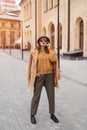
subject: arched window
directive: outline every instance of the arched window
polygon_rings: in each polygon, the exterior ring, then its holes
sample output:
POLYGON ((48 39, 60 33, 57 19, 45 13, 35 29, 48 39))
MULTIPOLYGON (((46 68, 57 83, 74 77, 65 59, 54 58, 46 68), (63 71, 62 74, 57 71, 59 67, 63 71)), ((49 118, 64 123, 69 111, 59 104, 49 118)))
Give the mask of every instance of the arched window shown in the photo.
POLYGON ((51 8, 53 8, 53 0, 51 0, 51 8))
POLYGON ((43 10, 44 12, 48 11, 48 0, 44 0, 43 3, 44 7, 43 5, 43 10))
POLYGON ((81 19, 80 26, 80 39, 79 42, 80 40, 79 46, 80 44, 80 49, 83 49, 83 21, 81 19))
POLYGON ((53 2, 53 6, 57 6, 58 4, 58 0, 53 0, 54 4, 53 2))
POLYGON ((24 21, 26 18, 26 14, 25 16, 26 12, 26 7, 24 5, 24 21))
POLYGON ((52 28, 52 32, 51 39, 51 43, 53 50, 55 47, 55 35, 54 28, 52 28))
POLYGON ((55 49, 55 27, 53 22, 50 22, 48 26, 48 32, 47 33, 50 39, 50 47, 54 49, 55 49))
POLYGON ((42 34, 45 35, 46 35, 46 28, 44 27, 42 31, 42 34))
POLYGON ((55 31, 54 24, 51 24, 50 29, 50 40, 51 48, 53 48, 54 50, 55 46, 55 31))
POLYGON ((30 1, 29 5, 30 3, 30 11, 29 9, 30 19, 32 16, 32 2, 30 1))
POLYGON ((53 7, 53 0, 49 0, 49 9, 52 9, 53 7))

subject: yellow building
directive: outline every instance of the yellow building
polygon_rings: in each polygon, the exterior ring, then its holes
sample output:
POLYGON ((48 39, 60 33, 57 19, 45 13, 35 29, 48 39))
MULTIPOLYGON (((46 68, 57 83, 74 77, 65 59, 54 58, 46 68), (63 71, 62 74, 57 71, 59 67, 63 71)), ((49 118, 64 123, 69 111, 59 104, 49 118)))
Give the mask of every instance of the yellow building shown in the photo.
POLYGON ((18 40, 21 34, 21 22, 19 21, 21 21, 19 17, 20 16, 18 16, 15 14, 9 13, 5 13, 7 14, 0 14, 0 46, 1 48, 5 48, 14 47, 14 44, 16 40, 18 40))
POLYGON ((21 8, 21 15, 23 22, 23 38, 24 46, 27 45, 27 42, 30 41, 33 47, 34 46, 35 46, 37 38, 42 35, 46 35, 50 37, 51 41, 51 47, 55 49, 57 52, 58 45, 58 41, 59 41, 60 51, 62 53, 74 51, 80 51, 80 49, 83 53, 83 57, 87 57, 87 16, 87 9, 86 4, 87 6, 87 0, 64 0, 21 0, 20 4, 21 8), (59 23, 58 20, 58 12, 59 14, 59 23), (58 31, 58 25, 59 27, 59 34, 58 31), (58 39, 58 33, 59 35, 59 40, 58 39), (59 1, 59 5, 58 3, 59 1), (59 9, 59 13, 58 11, 59 9))

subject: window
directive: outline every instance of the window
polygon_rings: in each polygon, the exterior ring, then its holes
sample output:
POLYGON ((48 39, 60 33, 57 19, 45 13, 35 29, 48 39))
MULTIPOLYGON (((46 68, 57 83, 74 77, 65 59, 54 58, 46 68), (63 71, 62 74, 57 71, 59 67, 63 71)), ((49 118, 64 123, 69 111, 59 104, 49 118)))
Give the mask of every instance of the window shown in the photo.
POLYGON ((51 46, 54 50, 55 46, 55 31, 54 24, 52 24, 50 30, 50 34, 51 38, 50 36, 51 40, 50 38, 51 42, 51 46))
POLYGON ((62 25, 60 23, 59 28, 59 46, 61 50, 62 48, 62 25))
POLYGON ((5 23, 2 23, 2 27, 5 27, 5 23))
POLYGON ((53 0, 51 0, 51 8, 53 8, 53 0))
POLYGON ((12 29, 14 26, 14 24, 12 22, 11 25, 12 29))
POLYGON ((44 0, 44 12, 48 11, 48 0, 44 0))
POLYGON ((10 42, 11 44, 15 42, 15 35, 14 31, 10 31, 10 42))
POLYGON ((1 41, 2 47, 4 47, 5 49, 6 39, 6 31, 1 31, 1 41))
POLYGON ((53 5, 56 6, 58 5, 58 0, 52 0, 54 1, 53 5))
POLYGON ((83 21, 81 19, 80 26, 80 49, 83 49, 83 21))
POLYGON ((30 0, 30 4, 29 2, 30 6, 29 14, 30 12, 30 19, 32 16, 32 2, 30 0))
POLYGON ((49 0, 49 9, 52 9, 53 7, 53 0, 49 0))

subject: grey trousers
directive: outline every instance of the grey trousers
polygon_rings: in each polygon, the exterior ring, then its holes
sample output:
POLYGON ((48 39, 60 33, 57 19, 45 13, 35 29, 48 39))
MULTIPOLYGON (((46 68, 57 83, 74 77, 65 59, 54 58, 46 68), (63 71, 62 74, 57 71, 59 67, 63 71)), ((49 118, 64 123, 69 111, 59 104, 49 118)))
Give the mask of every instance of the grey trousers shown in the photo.
POLYGON ((31 113, 32 115, 36 115, 38 107, 41 94, 42 88, 44 85, 45 87, 48 99, 49 105, 49 112, 50 114, 54 114, 55 104, 55 100, 54 93, 55 95, 54 91, 53 78, 53 74, 51 73, 49 74, 44 74, 36 77, 34 85, 34 90, 33 97, 31 103, 31 113))

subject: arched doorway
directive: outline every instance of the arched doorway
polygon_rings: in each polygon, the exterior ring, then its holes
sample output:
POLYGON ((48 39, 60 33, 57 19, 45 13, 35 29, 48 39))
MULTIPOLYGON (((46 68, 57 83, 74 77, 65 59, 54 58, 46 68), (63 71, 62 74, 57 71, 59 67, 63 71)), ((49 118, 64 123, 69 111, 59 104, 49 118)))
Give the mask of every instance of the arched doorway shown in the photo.
POLYGON ((51 48, 53 48, 54 50, 55 46, 55 28, 53 23, 51 22, 48 27, 49 36, 50 38, 50 42, 51 48))
POLYGON ((78 18, 76 22, 76 48, 74 49, 82 50, 83 49, 84 37, 84 32, 83 34, 84 30, 84 24, 82 18, 78 18))
POLYGON ((63 25, 59 24, 59 48, 62 49, 62 26, 63 25))
POLYGON ((79 35, 80 40, 79 41, 79 45, 80 49, 83 49, 83 20, 81 20, 80 23, 79 27, 80 29, 80 33, 79 31, 80 35, 79 33, 80 37, 79 35))

